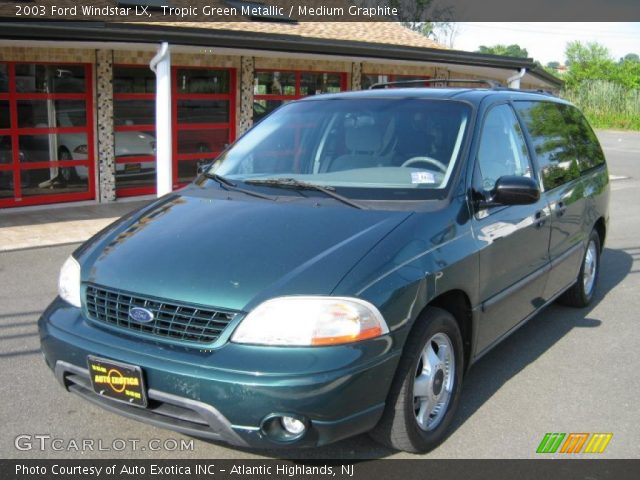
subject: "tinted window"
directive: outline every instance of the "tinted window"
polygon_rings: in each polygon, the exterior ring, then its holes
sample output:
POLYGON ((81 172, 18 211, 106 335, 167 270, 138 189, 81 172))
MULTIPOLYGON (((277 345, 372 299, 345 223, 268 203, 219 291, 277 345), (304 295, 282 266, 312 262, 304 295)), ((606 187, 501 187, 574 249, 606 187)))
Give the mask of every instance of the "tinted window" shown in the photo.
POLYGON ((22 93, 84 93, 86 90, 85 71, 85 67, 80 65, 50 64, 35 64, 17 63, 15 66, 16 91, 22 93))
POLYGON ((568 118, 567 106, 561 104, 549 102, 515 102, 516 108, 521 115, 532 139, 536 153, 545 189, 549 190, 571 181, 579 177, 580 171, 578 164, 578 155, 574 146, 576 133, 576 126, 568 118))
POLYGON ((256 72, 254 80, 254 94, 259 95, 296 95, 296 87, 295 72, 285 72, 267 71, 265 72, 256 72))
POLYGON ((305 96, 326 93, 335 93, 341 91, 342 77, 340 73, 303 73, 301 75, 300 94, 305 96))
POLYGON ((7 92, 8 90, 8 73, 7 64, 0 63, 0 92, 7 92))
POLYGON ((177 89, 179 93, 206 93, 210 94, 229 93, 229 71, 225 70, 193 69, 184 69, 182 68, 177 70, 177 89))
POLYGON ((493 189, 497 180, 503 176, 531 176, 532 170, 524 137, 519 124, 510 106, 506 105, 502 105, 492 108, 485 118, 482 129, 480 144, 477 156, 481 179, 481 183, 484 190, 489 191, 493 189))
POLYGON ((150 69, 142 67, 131 67, 115 66, 113 70, 113 89, 114 93, 132 94, 133 93, 154 93, 156 85, 155 75, 150 69))
POLYGON ((564 111, 566 121, 570 128, 576 152, 579 167, 582 172, 605 163, 605 158, 598 139, 585 118, 577 108, 563 105, 561 106, 564 111))

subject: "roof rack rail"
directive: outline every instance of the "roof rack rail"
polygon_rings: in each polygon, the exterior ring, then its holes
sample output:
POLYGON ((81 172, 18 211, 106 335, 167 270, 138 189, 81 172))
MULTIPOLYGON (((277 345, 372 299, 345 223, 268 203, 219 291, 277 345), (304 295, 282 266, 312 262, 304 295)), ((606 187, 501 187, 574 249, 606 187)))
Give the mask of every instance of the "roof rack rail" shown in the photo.
POLYGON ((542 89, 522 89, 519 91, 530 93, 535 93, 542 94, 555 97, 559 96, 554 92, 550 90, 542 89))
POLYGON ((420 80, 411 80, 375 83, 368 88, 371 89, 375 89, 386 88, 390 86, 407 85, 423 85, 426 83, 443 83, 447 84, 452 83, 465 83, 482 84, 487 86, 492 89, 505 88, 501 83, 495 80, 485 79, 479 80, 481 79, 424 79, 420 80))

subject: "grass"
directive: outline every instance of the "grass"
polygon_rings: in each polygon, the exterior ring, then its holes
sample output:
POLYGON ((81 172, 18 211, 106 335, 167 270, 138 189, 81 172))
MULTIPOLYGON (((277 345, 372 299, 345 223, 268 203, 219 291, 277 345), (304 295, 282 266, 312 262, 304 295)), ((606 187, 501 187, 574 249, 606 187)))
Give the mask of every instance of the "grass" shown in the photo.
POLYGON ((561 96, 577 105, 584 113, 594 128, 634 130, 640 130, 640 89, 629 90, 614 82, 599 80, 582 82, 577 88, 563 91, 561 96))

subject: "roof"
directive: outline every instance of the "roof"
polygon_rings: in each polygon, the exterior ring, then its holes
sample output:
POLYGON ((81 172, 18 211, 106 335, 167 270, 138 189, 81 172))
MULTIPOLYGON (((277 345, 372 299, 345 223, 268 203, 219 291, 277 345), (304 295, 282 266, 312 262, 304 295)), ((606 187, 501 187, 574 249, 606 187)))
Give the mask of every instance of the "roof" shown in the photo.
POLYGON ((303 101, 368 98, 384 98, 449 99, 466 100, 476 105, 488 96, 495 96, 497 102, 504 99, 535 100, 543 100, 563 103, 567 102, 555 96, 546 93, 506 88, 468 88, 464 87, 450 88, 397 88, 351 91, 332 94, 317 95, 304 98, 298 101, 303 101))
POLYGON ((160 25, 171 28, 189 28, 205 30, 222 30, 238 32, 248 32, 283 35, 292 35, 304 38, 343 40, 357 42, 407 46, 411 47, 441 49, 445 49, 446 47, 408 28, 397 22, 386 21, 384 22, 304 22, 294 23, 272 22, 154 22, 154 25, 160 25))
POLYGON ((373 61, 385 59, 412 62, 427 62, 451 65, 463 65, 517 71, 523 68, 531 75, 556 88, 560 88, 564 82, 547 72, 532 59, 491 55, 448 49, 419 34, 404 27, 397 22, 304 22, 294 23, 272 22, 185 22, 126 23, 106 22, 7 22, 2 25, 2 37, 8 39, 31 40, 47 40, 99 42, 154 43, 167 42, 178 45, 286 52, 304 54, 319 54, 340 57, 355 57, 373 61))

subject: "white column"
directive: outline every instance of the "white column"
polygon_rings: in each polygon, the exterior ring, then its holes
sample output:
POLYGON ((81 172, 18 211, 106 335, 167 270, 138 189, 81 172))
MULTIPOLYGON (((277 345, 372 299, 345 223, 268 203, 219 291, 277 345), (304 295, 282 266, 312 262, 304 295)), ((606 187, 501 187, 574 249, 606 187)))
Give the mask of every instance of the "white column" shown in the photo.
POLYGON ((156 75, 156 158, 157 196, 159 197, 171 192, 173 184, 172 140, 171 89, 171 62, 169 44, 165 42, 160 45, 157 55, 150 61, 150 68, 156 75))

